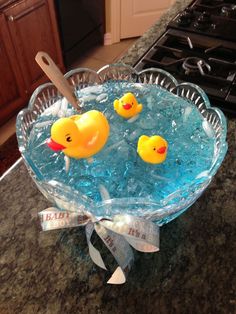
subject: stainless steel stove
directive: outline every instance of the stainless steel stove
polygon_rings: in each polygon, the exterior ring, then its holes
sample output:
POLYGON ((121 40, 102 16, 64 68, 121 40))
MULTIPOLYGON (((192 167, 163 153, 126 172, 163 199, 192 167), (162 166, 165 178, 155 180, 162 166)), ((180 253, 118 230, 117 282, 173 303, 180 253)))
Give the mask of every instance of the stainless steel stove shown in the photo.
POLYGON ((192 3, 189 7, 179 14, 170 22, 169 27, 171 27, 210 36, 236 41, 236 32, 232 31, 236 29, 236 4, 234 0, 223 1, 221 0, 197 0, 192 3))
POLYGON ((218 106, 227 112, 236 113, 236 5, 230 0, 226 1, 216 0, 197 0, 190 4, 184 11, 179 13, 169 24, 166 31, 154 44, 137 63, 134 68, 139 71, 146 68, 154 67, 161 68, 171 73, 180 82, 186 81, 194 83, 200 86, 208 95, 213 106, 218 106))

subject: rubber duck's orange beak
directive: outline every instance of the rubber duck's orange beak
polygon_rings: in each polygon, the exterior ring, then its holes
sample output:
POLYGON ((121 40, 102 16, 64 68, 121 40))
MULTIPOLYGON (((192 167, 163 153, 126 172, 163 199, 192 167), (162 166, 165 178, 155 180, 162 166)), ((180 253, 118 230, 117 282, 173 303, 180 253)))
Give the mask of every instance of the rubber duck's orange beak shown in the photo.
POLYGON ((125 110, 129 110, 132 106, 131 104, 127 103, 123 105, 123 107, 125 110))
POLYGON ((50 149, 52 149, 54 151, 60 151, 66 148, 66 147, 56 142, 51 138, 47 140, 46 143, 50 149))
POLYGON ((166 147, 164 146, 162 147, 160 147, 160 148, 155 151, 160 154, 164 154, 166 151, 166 147))

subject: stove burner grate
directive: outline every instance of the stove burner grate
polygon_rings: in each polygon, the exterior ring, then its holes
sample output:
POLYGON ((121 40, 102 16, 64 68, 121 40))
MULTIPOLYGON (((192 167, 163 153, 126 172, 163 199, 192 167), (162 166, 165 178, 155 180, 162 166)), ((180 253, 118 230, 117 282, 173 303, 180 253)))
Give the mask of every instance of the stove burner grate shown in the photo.
POLYGON ((226 17, 232 18, 236 18, 236 5, 230 5, 228 6, 223 6, 221 10, 221 15, 222 15, 226 17))
POLYGON ((199 73, 203 76, 207 73, 211 71, 211 67, 205 60, 195 57, 189 57, 185 59, 182 64, 182 68, 185 70, 185 74, 188 75, 191 73, 199 73))
POLYGON ((232 108, 232 103, 235 103, 235 112, 236 110, 236 44, 230 41, 220 40, 213 37, 205 36, 201 36, 198 34, 189 33, 173 29, 168 29, 166 33, 160 38, 156 42, 134 67, 138 71, 153 67, 162 69, 172 74, 180 82, 192 82, 201 87, 217 105, 229 102, 228 107, 232 108))
POLYGON ((173 28, 195 33, 207 36, 212 36, 218 38, 222 38, 236 42, 236 32, 232 31, 236 29, 236 0, 194 0, 186 9, 181 12, 169 23, 168 28, 173 28))

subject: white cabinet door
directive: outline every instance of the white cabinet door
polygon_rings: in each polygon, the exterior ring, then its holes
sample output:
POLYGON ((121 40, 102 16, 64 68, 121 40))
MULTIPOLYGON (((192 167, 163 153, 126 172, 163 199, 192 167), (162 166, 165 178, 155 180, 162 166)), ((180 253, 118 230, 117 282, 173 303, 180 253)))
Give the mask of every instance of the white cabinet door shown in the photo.
POLYGON ((121 25, 120 34, 120 38, 136 37, 141 35, 156 22, 159 18, 176 0, 121 0, 121 14, 120 19, 121 25))

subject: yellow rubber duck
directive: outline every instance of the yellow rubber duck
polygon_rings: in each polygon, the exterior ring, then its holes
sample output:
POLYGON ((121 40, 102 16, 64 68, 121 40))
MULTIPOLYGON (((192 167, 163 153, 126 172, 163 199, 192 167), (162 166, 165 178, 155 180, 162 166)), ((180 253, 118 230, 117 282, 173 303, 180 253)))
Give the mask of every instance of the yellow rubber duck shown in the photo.
POLYGON ((140 136, 138 142, 137 151, 142 160, 148 163, 157 164, 164 162, 166 158, 167 154, 167 152, 168 144, 166 140, 160 136, 156 135, 150 137, 145 135, 141 135, 143 136, 140 136))
POLYGON ((88 158, 94 155, 100 151, 106 143, 108 138, 110 129, 109 124, 105 116, 100 112, 95 110, 91 110, 81 115, 75 115, 68 117, 59 119, 52 125, 51 130, 51 138, 47 142, 48 146, 55 151, 59 151, 62 150, 65 155, 69 157, 78 158, 88 158))
POLYGON ((124 96, 119 99, 116 99, 113 104, 114 104, 114 109, 117 113, 119 115, 127 119, 132 117, 138 114, 142 111, 142 104, 138 104, 138 103, 135 97, 131 92, 124 94, 124 96))

